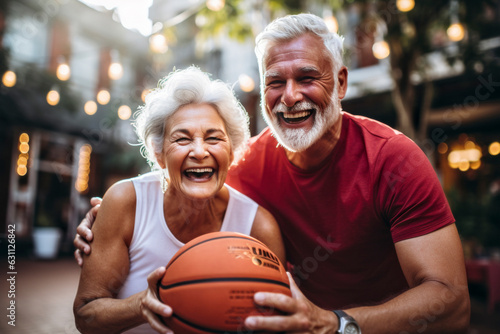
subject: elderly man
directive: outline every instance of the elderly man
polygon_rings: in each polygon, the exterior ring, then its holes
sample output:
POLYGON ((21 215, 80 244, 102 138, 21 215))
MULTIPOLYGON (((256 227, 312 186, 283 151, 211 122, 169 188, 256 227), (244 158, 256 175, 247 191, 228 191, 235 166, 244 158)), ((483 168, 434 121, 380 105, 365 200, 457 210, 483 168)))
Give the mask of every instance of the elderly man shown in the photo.
MULTIPOLYGON (((269 127, 251 140, 244 156, 231 169, 227 182, 269 210, 278 221, 284 239, 289 268, 295 281, 292 285, 293 298, 278 294, 258 292, 254 298, 256 303, 280 309, 286 316, 248 317, 245 322, 248 329, 287 332, 314 333, 437 333, 465 331, 469 323, 470 308, 462 249, 452 214, 434 171, 418 146, 398 131, 368 118, 355 116, 341 110, 340 102, 346 93, 348 72, 342 61, 342 39, 336 34, 330 33, 321 18, 310 14, 300 14, 275 20, 256 38, 256 49, 261 77, 262 112, 269 127)), ((78 229, 85 239, 91 239, 90 221, 86 218, 78 229)), ((81 250, 89 251, 89 246, 78 235, 74 244, 81 250)))

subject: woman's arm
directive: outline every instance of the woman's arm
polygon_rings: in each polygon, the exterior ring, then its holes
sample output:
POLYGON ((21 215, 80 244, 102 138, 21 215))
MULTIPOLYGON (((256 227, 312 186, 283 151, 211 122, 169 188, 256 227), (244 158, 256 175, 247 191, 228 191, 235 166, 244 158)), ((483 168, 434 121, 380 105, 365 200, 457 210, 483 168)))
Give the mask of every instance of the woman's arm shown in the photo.
POLYGON ((263 208, 264 207, 259 206, 254 221, 251 231, 250 235, 255 238, 261 241, 268 246, 271 251, 279 258, 282 264, 286 266, 286 256, 283 242, 280 230, 278 225, 275 219, 270 212, 263 208))
POLYGON ((134 188, 132 182, 126 181, 113 185, 105 195, 98 215, 92 229, 94 236, 92 243, 92 254, 85 257, 78 290, 74 303, 74 312, 77 328, 83 333, 117 333, 149 321, 151 325, 165 331, 166 329, 153 313, 159 313, 167 316, 171 314, 171 309, 156 299, 155 285, 164 272, 164 268, 159 268, 148 277, 149 288, 126 299, 116 299, 118 293, 129 273, 129 255, 128 250, 133 233, 136 201, 134 188))

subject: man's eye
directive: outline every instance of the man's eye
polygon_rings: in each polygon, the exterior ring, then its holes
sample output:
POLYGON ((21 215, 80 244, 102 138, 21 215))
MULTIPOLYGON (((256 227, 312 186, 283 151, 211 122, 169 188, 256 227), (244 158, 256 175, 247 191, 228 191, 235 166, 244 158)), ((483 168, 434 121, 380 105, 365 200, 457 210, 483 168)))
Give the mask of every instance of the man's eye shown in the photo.
POLYGON ((283 81, 275 80, 273 81, 271 81, 267 83, 266 82, 266 86, 271 87, 275 87, 279 86, 283 84, 283 81))

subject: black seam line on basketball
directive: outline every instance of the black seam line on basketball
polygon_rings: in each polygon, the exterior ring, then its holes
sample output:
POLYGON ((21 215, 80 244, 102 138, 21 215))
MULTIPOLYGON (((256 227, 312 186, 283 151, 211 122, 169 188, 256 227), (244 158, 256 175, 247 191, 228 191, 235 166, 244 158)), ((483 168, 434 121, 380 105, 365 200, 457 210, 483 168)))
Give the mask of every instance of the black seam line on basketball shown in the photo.
POLYGON ((275 280, 259 278, 251 277, 224 277, 220 278, 213 278, 201 279, 186 281, 175 283, 168 285, 164 285, 160 283, 160 289, 169 289, 180 286, 187 285, 206 283, 215 282, 242 282, 240 281, 250 282, 269 283, 289 288, 289 284, 283 283, 285 282, 275 280))
POLYGON ((267 247, 265 244, 256 239, 249 239, 249 237, 247 236, 237 236, 232 235, 228 236, 224 236, 216 237, 209 239, 205 240, 194 245, 183 251, 182 253, 178 254, 176 258, 174 258, 167 268, 171 265, 181 256, 186 252, 191 249, 195 247, 203 244, 207 242, 219 239, 232 238, 245 239, 251 241, 257 242, 266 247, 267 247))
MULTIPOLYGON (((181 322, 193 328, 209 333, 213 333, 218 334, 218 333, 227 334, 240 334, 245 333, 244 331, 240 330, 235 331, 221 330, 214 329, 198 325, 187 320, 174 313, 172 316, 173 317, 177 319, 181 322)), ((252 332, 247 332, 250 333, 252 332)))

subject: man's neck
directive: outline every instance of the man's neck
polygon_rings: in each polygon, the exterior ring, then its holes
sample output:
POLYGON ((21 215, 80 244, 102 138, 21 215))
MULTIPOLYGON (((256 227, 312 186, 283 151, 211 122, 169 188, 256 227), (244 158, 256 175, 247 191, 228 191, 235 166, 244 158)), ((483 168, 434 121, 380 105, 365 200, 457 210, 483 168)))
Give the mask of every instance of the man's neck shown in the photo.
POLYGON ((330 129, 316 142, 304 151, 296 152, 285 150, 288 160, 294 165, 299 168, 307 171, 308 170, 313 169, 320 165, 332 153, 340 138, 342 123, 342 114, 330 129))

